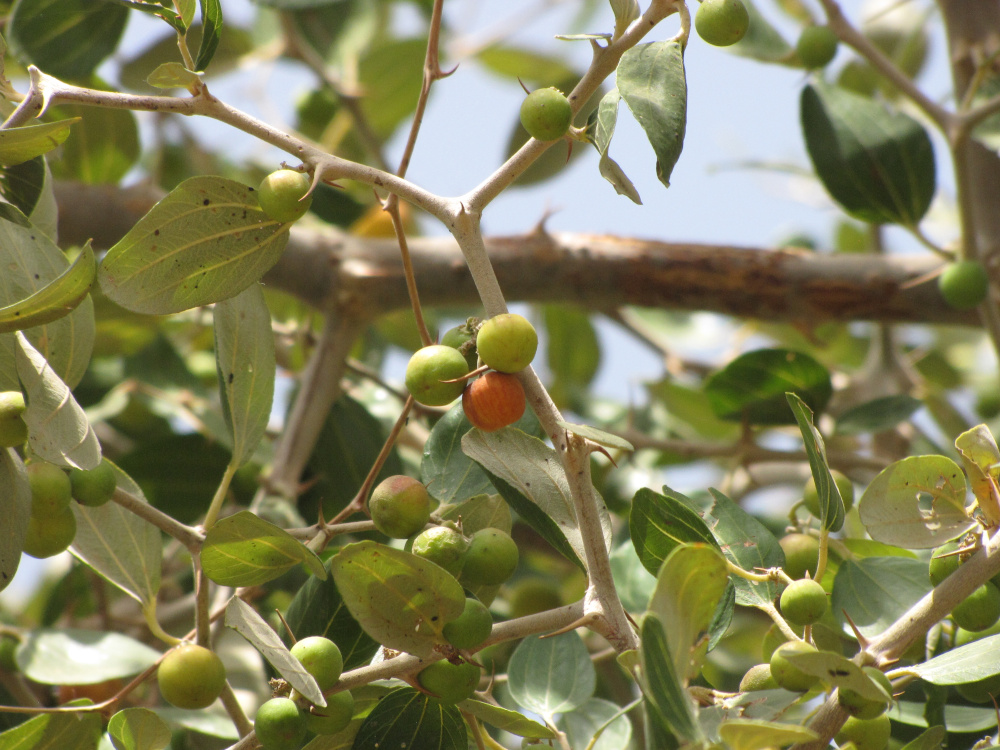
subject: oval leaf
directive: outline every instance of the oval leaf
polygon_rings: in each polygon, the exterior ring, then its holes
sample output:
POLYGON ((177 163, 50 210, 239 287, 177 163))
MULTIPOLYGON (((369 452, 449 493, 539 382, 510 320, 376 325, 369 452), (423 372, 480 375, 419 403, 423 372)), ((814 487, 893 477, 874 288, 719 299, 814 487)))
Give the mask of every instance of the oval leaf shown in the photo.
POLYGON ((79 121, 79 117, 52 122, 7 129, 0 131, 0 166, 10 166, 22 163, 48 152, 62 144, 69 135, 71 126, 79 121))
POLYGON ((421 465, 421 480, 435 498, 445 503, 457 503, 478 495, 492 493, 494 489, 483 469, 462 451, 461 438, 472 429, 460 405, 456 405, 435 424, 425 445, 421 465))
POLYGON ((207 576, 216 583, 228 586, 247 586, 258 585, 275 579, 299 563, 305 563, 317 577, 326 577, 326 571, 318 556, 297 539, 279 527, 258 517, 249 511, 243 511, 218 521, 208 532, 201 554, 202 566, 207 576))
POLYGON ((120 633, 75 629, 39 629, 30 631, 17 649, 17 662, 26 677, 39 683, 51 685, 81 685, 94 684, 117 678, 131 677, 148 668, 160 658, 160 653, 142 643, 120 633))
POLYGON ((75 262, 54 280, 25 299, 10 305, 0 307, 0 333, 5 333, 50 323, 67 315, 79 305, 87 295, 96 275, 96 262, 89 243, 82 249, 75 262))
POLYGON ((580 636, 574 630, 557 636, 542 639, 536 636, 526 638, 519 644, 510 658, 508 669, 508 682, 511 695, 520 706, 551 721, 554 714, 574 710, 592 697, 596 684, 596 674, 587 649, 580 636))
POLYGON ((330 560, 332 576, 350 612, 368 635, 385 646, 420 656, 430 656, 436 644, 445 642, 441 631, 445 624, 459 616, 464 608, 465 596, 461 586, 453 576, 440 567, 413 554, 370 541, 347 545, 330 560))
POLYGON ((675 671, 663 627, 655 615, 645 616, 642 624, 640 654, 642 662, 641 686, 648 705, 658 717, 682 743, 696 742, 702 738, 702 731, 696 719, 695 708, 691 697, 682 685, 679 675, 675 671))
POLYGON ((932 144, 926 130, 916 120, 902 113, 888 111, 881 103, 838 87, 818 82, 804 86, 800 103, 801 120, 808 153, 819 178, 830 194, 847 212, 864 221, 916 225, 926 212, 935 191, 935 164, 932 144))
POLYGON ((806 727, 789 724, 747 719, 723 722, 719 727, 719 734, 726 747, 732 750, 765 750, 765 748, 782 747, 796 743, 806 743, 819 738, 819 734, 806 727))
POLYGON ((269 220, 259 207, 253 189, 234 181, 218 177, 194 177, 183 182, 155 206, 108 253, 101 265, 98 276, 102 290, 110 299, 129 310, 151 314, 168 314, 223 300, 238 294, 260 278, 278 259, 288 239, 288 225, 269 220))
POLYGON ((934 684, 941 685, 963 684, 977 681, 1000 674, 1000 635, 992 635, 973 642, 939 655, 925 662, 911 666, 908 670, 916 673, 923 679, 934 684))
POLYGON ((715 538, 700 515, 665 486, 665 494, 661 495, 647 488, 640 489, 633 497, 629 521, 631 541, 642 564, 651 574, 657 575, 663 562, 676 547, 687 542, 703 542, 716 545, 715 538))
POLYGON ((458 709, 454 706, 446 705, 411 688, 407 687, 392 691, 376 705, 361 726, 351 746, 352 750, 383 750, 387 748, 431 748, 435 750, 467 750, 468 744, 466 725, 458 709))
POLYGON ((965 509, 967 485, 960 466, 944 456, 931 455, 910 457, 890 464, 871 482, 862 495, 858 507, 861 519, 872 538, 885 543, 908 548, 933 548, 977 526, 965 509))
POLYGON ((161 750, 171 743, 171 732, 166 723, 153 711, 143 708, 126 708, 113 715, 109 721, 107 730, 114 746, 118 750, 161 750))
POLYGON ((472 699, 468 699, 459 704, 462 711, 475 717, 484 723, 518 736, 530 739, 553 739, 557 736, 553 730, 538 722, 532 720, 520 713, 495 705, 472 699))
POLYGON ((574 711, 563 714, 557 723, 558 727, 566 733, 570 747, 592 750, 619 750, 630 747, 632 730, 631 723, 620 707, 609 701, 598 698, 591 698, 574 711), (596 736, 597 740, 590 744, 596 736))
POLYGON ((621 97, 618 89, 614 88, 602 97, 601 101, 588 120, 587 129, 588 138, 598 151, 600 155, 598 167, 600 173, 614 188, 619 195, 624 195, 638 205, 642 205, 641 197, 634 185, 621 168, 607 153, 616 128, 619 102, 621 97))
POLYGON ((828 531, 839 531, 843 526, 846 511, 843 499, 831 473, 826 455, 825 443, 821 434, 813 422, 813 413, 795 393, 787 393, 786 398, 795 416, 803 439, 818 497, 821 526, 828 531))
POLYGON ((926 562, 902 557, 871 557, 856 561, 844 561, 836 573, 831 601, 831 607, 839 623, 845 623, 844 612, 851 618, 863 635, 874 636, 881 633, 932 589, 928 579, 926 562))

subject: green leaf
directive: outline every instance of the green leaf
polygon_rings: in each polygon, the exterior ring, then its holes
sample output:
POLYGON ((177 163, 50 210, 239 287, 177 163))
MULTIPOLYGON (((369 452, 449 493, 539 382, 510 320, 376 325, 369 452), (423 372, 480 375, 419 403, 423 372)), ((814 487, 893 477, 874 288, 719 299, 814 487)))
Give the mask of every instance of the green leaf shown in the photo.
POLYGON ((907 420, 924 405, 921 401, 906 394, 897 394, 871 400, 845 411, 837 418, 836 433, 840 435, 857 435, 887 430, 907 420))
POLYGON ((13 579, 21 561, 24 540, 27 530, 31 505, 31 491, 25 467, 18 453, 12 449, 0 449, 0 516, 4 517, 4 522, 0 527, 0 591, 6 588, 13 579))
POLYGON ((98 712, 77 712, 73 713, 45 714, 30 719, 15 727, 0 734, 0 750, 96 750, 102 733, 102 719, 98 712))
MULTIPOLYGON (((161 580, 162 554, 161 532, 156 527, 115 502, 109 502, 97 507, 90 507, 72 503, 72 508, 77 521, 77 532, 70 550, 73 555, 89 566, 100 575, 145 606, 155 603, 161 580)), ((109 461, 116 474, 118 487, 145 502, 142 492, 133 480, 109 461)))
POLYGON ((804 87, 801 98, 801 118, 807 149, 817 174, 830 194, 848 213, 866 222, 916 225, 927 211, 935 191, 935 167, 933 149, 929 136, 921 124, 906 114, 889 112, 883 104, 828 84, 817 82, 804 87))
POLYGON ((701 667, 693 657, 700 643, 705 638, 718 604, 725 592, 729 581, 729 574, 725 559, 714 545, 703 543, 694 543, 677 546, 664 561, 657 576, 657 585, 649 603, 649 613, 655 616, 663 627, 669 652, 674 662, 673 671, 685 686, 691 671, 701 667))
POLYGON ((152 15, 160 18, 166 22, 176 31, 182 33, 186 30, 187 25, 182 17, 174 11, 169 9, 158 3, 141 0, 114 0, 128 8, 152 15))
POLYGON ((64 142, 70 133, 71 126, 79 122, 79 118, 71 118, 58 121, 12 128, 0 131, 0 166, 7 167, 25 162, 53 150, 64 142))
POLYGON ((165 722, 151 710, 144 708, 127 708, 114 714, 109 721, 107 729, 116 750, 161 750, 171 744, 171 732, 165 722))
MULTIPOLYGON (((540 440, 512 427, 489 433, 474 428, 462 438, 462 450, 487 471, 495 487, 513 508, 554 547, 575 563, 586 559, 581 533, 578 526, 573 498, 559 456, 540 440), (566 545, 572 553, 567 555, 566 545)), ((596 489, 592 489, 598 508, 605 539, 610 548, 611 532, 610 517, 596 489)))
POLYGON ((1000 449, 987 425, 981 424, 962 433, 955 439, 955 445, 961 456, 974 494, 982 511, 990 525, 1000 524, 1000 509, 996 492, 997 468, 1000 464, 1000 449))
POLYGON ((460 405, 456 405, 435 424, 425 444, 420 472, 421 480, 435 498, 444 503, 457 503, 475 496, 492 493, 494 489, 483 469, 461 450, 461 437, 471 430, 472 426, 465 417, 460 405))
POLYGON ((60 629, 39 628, 28 632, 17 650, 17 662, 26 677, 36 682, 49 685, 85 685, 134 676, 154 664, 162 654, 136 640, 116 632, 106 632, 70 628, 60 629))
POLYGON ((465 722, 456 706, 446 705, 409 687, 394 690, 384 697, 373 709, 361 726, 352 746, 352 750, 378 750, 388 748, 432 748, 436 750, 467 750, 468 744, 465 722))
POLYGON ((766 18, 758 11, 755 3, 750 0, 742 0, 750 16, 750 23, 746 33, 740 41, 726 48, 729 52, 746 57, 769 63, 777 63, 786 60, 792 52, 792 47, 766 18))
POLYGON ((638 558, 632 544, 627 541, 617 547, 610 555, 611 568, 616 590, 624 608, 630 612, 640 612, 644 611, 655 588, 657 579, 647 571, 638 558))
POLYGON ((86 298, 96 274, 96 262, 88 241, 72 265, 52 281, 26 298, 12 304, 0 307, 0 333, 6 333, 51 323, 69 314, 86 298))
POLYGON ((5 32, 13 54, 21 60, 33 63, 46 73, 61 79, 80 81, 88 79, 104 59, 115 51, 128 19, 128 10, 122 6, 90 0, 19 0, 14 4, 5 32), (53 23, 54 18, 60 19, 58 23, 53 23))
POLYGON ((201 82, 201 75, 186 68, 183 64, 173 61, 169 61, 158 66, 147 76, 146 81, 151 86, 164 89, 191 88, 201 82))
POLYGON ((785 395, 788 391, 795 393, 815 412, 822 412, 833 393, 828 370, 810 356, 800 352, 781 349, 761 349, 743 354, 709 377, 705 385, 705 392, 717 416, 723 419, 766 425, 796 424, 785 395))
MULTIPOLYGON (((11 205, 1 204, 5 219, 13 222, 22 227, 30 227, 31 223, 28 218, 42 205, 43 191, 47 188, 51 197, 51 179, 45 159, 40 156, 22 163, 4 168, 0 174, 0 193, 11 205), (17 209, 25 217, 23 222, 13 209, 17 209), (48 176, 49 186, 45 185, 48 176)), ((43 230, 48 237, 54 234, 39 221, 37 228, 43 230)))
POLYGON ((641 563, 652 575, 657 575, 663 562, 676 547, 687 542, 702 542, 717 545, 715 538, 700 515, 667 488, 663 496, 647 488, 642 488, 634 495, 629 519, 629 527, 631 540, 641 563))
POLYGON ((929 728, 915 739, 903 746, 902 750, 940 750, 943 746, 947 735, 947 731, 945 727, 940 725, 929 728))
POLYGON ((52 463, 69 468, 94 469, 101 461, 101 451, 97 438, 83 410, 76 401, 68 387, 56 374, 44 358, 31 344, 21 331, 17 331, 16 370, 27 407, 22 416, 29 429, 29 444, 34 454, 52 463))
MULTIPOLYGON (((726 496, 712 489, 713 503, 705 519, 724 555, 742 569, 753 572, 759 568, 780 567, 784 562, 784 555, 778 541, 765 526, 726 496)), ((757 606, 774 600, 778 593, 778 588, 775 582, 753 582, 734 575, 733 580, 736 587, 736 603, 746 606, 757 606)))
POLYGON ((632 732, 631 723, 618 706, 610 701, 598 698, 590 698, 575 710, 563 714, 556 724, 567 736, 571 748, 589 748, 589 750, 619 750, 630 747, 632 732), (600 733, 596 742, 590 744, 592 739, 600 733))
POLYGON ((624 53, 619 63, 617 71, 617 85, 622 97, 645 132, 657 157, 656 168, 657 178, 669 188, 669 178, 682 149, 686 126, 686 102, 687 95, 682 46, 676 42, 654 42, 635 46, 624 53))
POLYGON ((426 38, 394 39, 386 37, 384 41, 369 48, 361 59, 358 70, 360 89, 366 93, 359 103, 369 125, 380 138, 388 138, 398 126, 414 112, 422 83, 423 62, 426 52, 426 38))
POLYGON ((695 706, 690 696, 684 688, 680 676, 675 671, 663 627, 655 615, 649 614, 642 621, 640 654, 642 661, 642 669, 640 686, 648 704, 661 720, 682 743, 694 743, 702 739, 702 730, 697 722, 695 706))
MULTIPOLYGON (((297 591, 285 614, 285 621, 298 639, 314 635, 326 637, 335 642, 341 650, 345 669, 351 669, 367 664, 378 649, 379 644, 368 636, 350 613, 341 595, 333 575, 329 576, 324 580, 312 576, 297 591)), ((332 563, 328 561, 326 565, 328 571, 332 563)))
POLYGON ((579 78, 579 73, 566 65, 565 61, 555 56, 546 56, 532 50, 505 46, 497 44, 488 46, 477 53, 476 60, 490 71, 513 80, 519 79, 538 86, 553 86, 563 81, 579 78))
POLYGON ((523 639, 511 656, 508 665, 508 684, 511 696, 524 709, 540 715, 551 722, 555 714, 574 710, 591 698, 596 687, 596 673, 586 646, 575 630, 555 636, 542 639, 536 635, 523 639))
POLYGON ((815 731, 803 726, 759 720, 742 719, 744 720, 732 720, 722 723, 719 728, 720 738, 727 748, 734 750, 765 750, 766 748, 781 747, 798 743, 805 743, 818 739, 819 735, 815 731))
POLYGON ((569 305, 544 305, 542 311, 546 332, 546 361, 553 378, 549 386, 550 392, 558 405, 574 405, 586 391, 597 372, 601 359, 600 347, 596 332, 588 314, 578 307, 569 305))
POLYGON ((902 557, 872 557, 856 561, 844 561, 839 568, 834 580, 831 607, 839 623, 845 623, 844 612, 851 618, 863 635, 874 636, 881 633, 932 589, 928 579, 926 562, 902 557))
MULTIPOLYGON (((986 731, 995 732, 997 726, 996 709, 992 708, 954 705, 944 705, 944 722, 949 733, 977 733, 986 731)), ((889 708, 888 715, 892 721, 915 727, 928 727, 928 723, 924 715, 926 704, 922 702, 904 701, 900 700, 889 708)))
POLYGON ((233 465, 241 466, 251 459, 264 433, 271 413, 276 365, 270 314, 260 284, 253 284, 235 297, 217 303, 214 309, 214 322, 216 359, 223 413, 233 440, 233 465))
POLYGON ((807 653, 790 653, 787 657, 792 664, 804 672, 817 677, 825 683, 833 687, 852 690, 869 700, 888 703, 893 697, 886 693, 880 685, 876 683, 864 673, 860 667, 842 655, 827 651, 815 651, 807 653))
POLYGON ((642 205, 641 197, 634 185, 621 168, 608 154, 611 142, 615 132, 621 95, 619 89, 615 88, 603 96, 597 108, 592 112, 587 124, 587 136, 600 155, 598 166, 600 174, 611 184, 619 195, 624 195, 638 205, 642 205))
POLYGON ((202 565, 206 575, 214 582, 228 586, 249 586, 258 585, 275 579, 299 563, 305 563, 313 574, 323 579, 327 572, 318 556, 298 540, 279 527, 260 518, 248 511, 241 511, 217 522, 208 532, 201 553, 202 565))
POLYGON ((544 725, 529 718, 518 712, 495 705, 472 699, 468 699, 459 704, 460 709, 464 712, 476 717, 482 722, 523 738, 534 739, 553 739, 557 736, 554 731, 544 725))
POLYGON ((992 635, 938 655, 925 662, 913 665, 907 669, 915 673, 928 682, 939 685, 953 685, 974 682, 1000 674, 1000 635, 992 635))
POLYGON ((165 706, 155 709, 158 715, 171 724, 201 734, 228 740, 231 744, 239 739, 239 735, 231 719, 225 712, 211 709, 201 710, 190 710, 180 709, 169 706, 165 706))
POLYGON ((293 656, 278 635, 252 607, 235 595, 230 600, 226 608, 225 625, 233 629, 245 638, 275 669, 289 684, 315 705, 322 707, 327 705, 322 691, 313 676, 309 673, 298 659, 293 656))
POLYGON ((410 553, 370 541, 347 545, 331 559, 331 573, 348 609, 367 634, 384 646, 423 657, 432 653, 436 644, 445 642, 442 633, 443 626, 460 615, 464 608, 465 594, 456 579, 437 565, 410 553))
POLYGON ((463 532, 467 537, 484 528, 495 528, 509 534, 512 527, 512 517, 509 507, 499 495, 478 495, 456 505, 451 505, 440 511, 442 520, 461 521, 463 532))
POLYGON ((967 512, 965 506, 967 487, 965 477, 958 465, 945 456, 914 456, 889 464, 867 487, 857 505, 860 517, 872 539, 889 544, 911 548, 933 548, 973 528, 977 525, 967 512))
POLYGON ((258 280, 274 265, 287 243, 289 225, 269 220, 260 209, 252 188, 220 177, 203 176, 187 179, 152 208, 108 253, 100 267, 98 278, 105 296, 134 313, 168 314, 223 300, 236 295, 258 280))
POLYGON ((220 42, 223 22, 221 0, 200 0, 200 5, 202 24, 202 37, 198 54, 195 64, 195 71, 202 71, 206 69, 211 61, 220 42))
POLYGON ((73 117, 81 121, 73 128, 73 136, 64 144, 58 160, 53 160, 50 165, 56 178, 80 181, 92 185, 100 185, 119 182, 136 165, 141 153, 138 125, 134 114, 127 110, 67 104, 58 106, 56 111, 60 116, 73 117))
POLYGON ((807 405, 794 393, 787 393, 786 397, 796 419, 801 433, 815 484, 820 512, 821 527, 828 531, 837 532, 843 527, 846 512, 843 499, 831 473, 827 459, 825 445, 822 435, 813 423, 813 414, 807 405))

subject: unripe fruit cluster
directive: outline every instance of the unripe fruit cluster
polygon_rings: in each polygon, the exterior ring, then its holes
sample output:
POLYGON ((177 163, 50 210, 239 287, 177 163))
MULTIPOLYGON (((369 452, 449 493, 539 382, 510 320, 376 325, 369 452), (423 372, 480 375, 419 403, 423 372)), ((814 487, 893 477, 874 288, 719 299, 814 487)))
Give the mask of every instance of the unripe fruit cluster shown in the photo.
POLYGON ((467 537, 450 523, 425 529, 412 540, 411 552, 438 565, 454 576, 466 587, 501 584, 512 576, 518 564, 519 554, 517 545, 508 534, 496 528, 484 528, 467 537))

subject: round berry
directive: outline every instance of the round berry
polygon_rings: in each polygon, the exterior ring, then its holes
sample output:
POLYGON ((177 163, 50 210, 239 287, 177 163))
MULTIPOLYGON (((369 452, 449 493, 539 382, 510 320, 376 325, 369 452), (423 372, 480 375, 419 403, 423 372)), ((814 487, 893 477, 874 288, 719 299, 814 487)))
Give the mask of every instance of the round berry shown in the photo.
POLYGON ((510 594, 507 598, 509 606, 509 618, 514 619, 561 607, 564 603, 559 588, 550 581, 540 577, 528 577, 518 581, 511 588, 510 594))
POLYGON ((417 402, 429 406, 445 406, 460 396, 465 387, 465 381, 451 382, 442 382, 464 377, 469 371, 466 360, 456 349, 441 345, 432 345, 421 349, 413 354, 406 369, 405 378, 406 387, 417 402))
POLYGON ((825 591, 819 583, 810 579, 801 579, 794 581, 785 588, 780 597, 780 610, 785 619, 792 624, 801 626, 810 625, 820 620, 827 610, 828 606, 828 599, 825 591))
POLYGON ((392 538, 405 539, 419 532, 427 523, 430 517, 431 501, 425 486, 415 479, 404 475, 396 475, 383 480, 374 490, 368 502, 368 511, 377 530, 392 538))
POLYGON ((744 4, 739 0, 703 0, 695 15, 695 27, 698 34, 705 42, 715 46, 729 46, 741 40, 748 30, 750 22, 749 14, 744 4))
POLYGON ((994 675, 975 682, 962 684, 956 686, 957 692, 964 698, 973 703, 992 703, 995 697, 1000 696, 1000 675, 994 675))
POLYGON ((889 718, 885 713, 876 718, 867 720, 849 717, 835 737, 836 742, 841 746, 848 742, 852 742, 857 750, 883 750, 887 747, 891 734, 891 723, 889 718))
POLYGON ((462 614, 457 618, 445 624, 443 628, 443 634, 446 640, 454 647, 460 649, 473 649, 483 643, 492 633, 493 619, 489 609, 476 598, 470 597, 466 599, 462 614))
POLYGON ((952 541, 944 544, 933 551, 929 564, 929 579, 933 586, 937 586, 961 566, 960 556, 957 552, 961 546, 958 542, 952 541))
POLYGON ((283 697, 269 699, 259 707, 254 722, 255 733, 264 750, 299 750, 308 732, 308 717, 292 699, 283 697))
POLYGON ((780 687, 793 692, 805 692, 818 683, 819 678, 806 673, 791 663, 787 658, 791 654, 818 651, 815 647, 803 641, 792 641, 783 644, 776 649, 772 655, 769 664, 772 676, 780 687))
POLYGON ((24 553, 36 558, 49 558, 61 553, 71 545, 75 537, 77 527, 76 518, 69 507, 53 511, 44 517, 32 515, 29 519, 27 532, 23 544, 24 553))
POLYGON ((528 366, 532 361, 537 350, 538 342, 537 334, 531 323, 524 317, 516 314, 505 313, 489 319, 483 323, 477 334, 477 345, 479 356, 486 365, 495 370, 505 373, 516 373, 528 366))
POLYGON ((263 179, 258 189, 258 201, 261 208, 270 219, 281 223, 294 222, 303 216, 309 209, 312 199, 309 193, 311 182, 309 175, 293 170, 283 169, 274 172, 263 179))
POLYGON ((462 395, 462 405, 465 416, 473 426, 488 432, 492 432, 514 423, 524 414, 526 403, 525 393, 520 383, 514 375, 491 371, 479 377, 466 388, 462 395))
POLYGON ((353 716, 355 701, 350 691, 346 690, 326 696, 327 707, 313 706, 308 716, 307 725, 309 731, 321 735, 330 735, 338 733, 347 727, 353 716))
POLYGON ((445 659, 433 663, 417 674, 417 681, 421 686, 445 704, 455 704, 472 697, 480 680, 480 668, 473 664, 466 662, 459 664, 453 664, 445 659))
POLYGON ((20 391, 0 392, 0 448, 8 448, 21 446, 26 442, 28 435, 27 426, 22 417, 26 407, 23 395, 20 391))
POLYGON ((566 96, 556 88, 542 88, 531 92, 522 103, 520 110, 520 118, 522 125, 530 136, 541 141, 553 141, 562 137, 567 133, 573 117, 571 106, 566 96))
POLYGON ((803 578, 807 572, 811 575, 815 575, 817 569, 819 553, 819 543, 816 538, 805 534, 794 533, 787 535, 778 541, 784 553, 785 561, 783 567, 788 576, 794 579, 803 578))
POLYGON ((411 552, 416 555, 437 564, 456 577, 460 574, 465 563, 466 556, 470 548, 470 542, 462 533, 449 526, 436 526, 421 532, 413 541, 411 552))
POLYGON ((838 702, 849 714, 860 719, 874 719, 886 711, 892 699, 893 689, 892 684, 882 671, 872 666, 867 666, 862 668, 865 673, 873 682, 881 687, 885 693, 884 700, 874 700, 866 697, 855 691, 846 688, 838 690, 838 702))
POLYGON ((517 545, 509 535, 498 529, 492 528, 485 528, 473 533, 462 571, 462 582, 471 585, 496 585, 504 582, 512 576, 518 564, 519 554, 517 545))
POLYGON ((320 636, 309 636, 298 641, 291 647, 290 652, 303 666, 316 681, 321 691, 325 691, 333 687, 339 680, 343 667, 343 659, 339 647, 330 639, 320 636))
POLYGON ((966 630, 975 632, 984 630, 996 624, 1000 616, 1000 591, 992 583, 988 582, 979 587, 974 591, 952 611, 951 616, 955 624, 966 630))
POLYGON ((117 480, 110 463, 103 459, 101 463, 91 470, 72 469, 69 474, 72 490, 72 497, 83 505, 91 507, 101 506, 110 500, 116 488, 117 480))
POLYGON ((216 653, 206 648, 193 644, 184 644, 171 650, 160 663, 157 672, 157 680, 161 696, 169 703, 178 708, 195 710, 207 708, 220 696, 226 685, 226 673, 224 665, 216 653))
POLYGON ((839 40, 835 33, 826 26, 811 25, 804 28, 796 44, 796 53, 804 67, 811 70, 825 67, 836 56, 839 40))
POLYGON ((70 478, 64 470, 54 464, 40 460, 32 460, 26 467, 32 496, 31 513, 34 517, 46 518, 53 514, 63 510, 68 509, 71 498, 71 485, 70 478))
POLYGON ((948 305, 955 309, 962 310, 973 308, 984 302, 988 294, 989 280, 988 275, 983 265, 976 261, 964 260, 947 265, 937 279, 938 289, 948 305))
POLYGON ((739 687, 739 692, 750 692, 764 690, 778 689, 779 686, 772 676, 769 664, 764 663, 753 666, 746 672, 741 680, 739 687))
MULTIPOLYGON (((854 486, 850 478, 838 471, 830 470, 844 503, 845 511, 849 511, 854 506, 855 494, 854 486)), ((820 518, 819 498, 814 479, 810 477, 805 486, 803 493, 803 503, 814 517, 820 518)))

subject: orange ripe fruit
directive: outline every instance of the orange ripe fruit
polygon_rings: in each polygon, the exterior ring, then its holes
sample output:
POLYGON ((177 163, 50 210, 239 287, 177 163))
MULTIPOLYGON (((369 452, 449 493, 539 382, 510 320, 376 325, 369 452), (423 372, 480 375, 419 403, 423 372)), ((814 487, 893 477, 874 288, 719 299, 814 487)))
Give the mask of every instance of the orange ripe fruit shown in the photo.
POLYGON ((475 427, 491 432, 514 423, 523 415, 527 403, 523 389, 516 376, 494 371, 489 371, 471 383, 463 392, 462 403, 465 416, 475 427))

